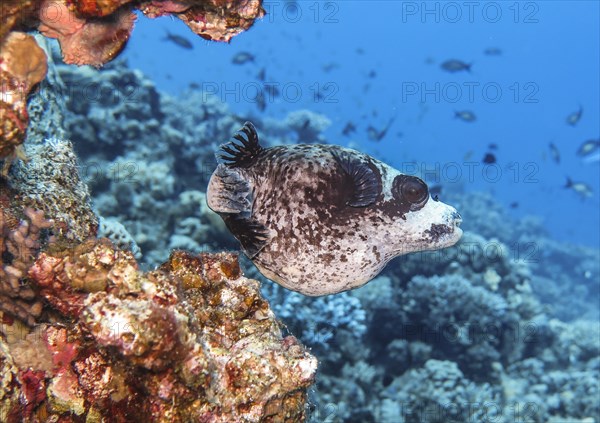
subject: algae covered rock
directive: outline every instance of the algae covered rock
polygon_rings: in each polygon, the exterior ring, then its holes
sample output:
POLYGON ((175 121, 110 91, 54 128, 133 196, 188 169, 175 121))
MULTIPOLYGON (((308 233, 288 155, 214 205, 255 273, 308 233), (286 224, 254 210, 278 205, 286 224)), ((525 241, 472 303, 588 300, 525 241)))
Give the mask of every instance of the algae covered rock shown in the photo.
MULTIPOLYGON (((283 337, 279 326, 268 304, 259 294, 259 282, 243 277, 235 255, 226 253, 193 255, 177 251, 157 270, 141 273, 131 253, 117 250, 107 239, 87 241, 72 249, 52 253, 42 252, 28 273, 55 313, 51 323, 39 324, 32 333, 23 332, 20 336, 7 336, 0 355, 3 372, 1 380, 13 381, 0 392, 0 405, 8 421, 34 420, 40 416, 57 419, 74 416, 91 420, 245 422, 274 421, 302 421, 305 416, 306 388, 313 383, 317 362, 293 336, 283 337), (41 392, 30 400, 25 397, 27 392, 41 392), (32 360, 32 353, 46 359, 32 360)), ((14 325, 7 325, 3 332, 11 331, 14 325)))

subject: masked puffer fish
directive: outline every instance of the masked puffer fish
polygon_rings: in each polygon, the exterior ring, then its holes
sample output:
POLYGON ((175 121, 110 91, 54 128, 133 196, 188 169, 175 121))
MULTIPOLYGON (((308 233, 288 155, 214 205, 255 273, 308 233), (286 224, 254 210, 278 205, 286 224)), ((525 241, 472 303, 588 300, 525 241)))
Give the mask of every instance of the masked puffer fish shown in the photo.
POLYGON ((243 250, 264 276, 291 290, 310 296, 334 294, 362 286, 377 275, 392 258, 411 252, 438 249, 454 245, 461 236, 461 217, 454 208, 430 197, 427 185, 419 178, 401 173, 388 165, 360 152, 334 145, 304 144, 262 148, 253 123, 247 121, 231 142, 221 145, 220 162, 210 179, 207 191, 208 206, 221 216, 229 230, 239 241, 243 250))

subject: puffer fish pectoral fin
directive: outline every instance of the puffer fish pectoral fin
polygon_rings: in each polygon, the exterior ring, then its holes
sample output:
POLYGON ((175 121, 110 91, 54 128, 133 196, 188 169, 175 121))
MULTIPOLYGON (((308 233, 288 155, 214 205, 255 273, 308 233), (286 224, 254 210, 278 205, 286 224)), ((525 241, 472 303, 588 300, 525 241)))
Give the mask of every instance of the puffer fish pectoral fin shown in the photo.
POLYGON ((234 234, 240 243, 245 254, 251 259, 252 259, 271 241, 272 237, 269 230, 263 225, 257 222, 251 218, 242 216, 238 214, 231 214, 222 216, 227 227, 233 235, 234 234))
POLYGON ((214 211, 218 213, 228 213, 248 215, 251 213, 252 205, 252 191, 249 182, 235 169, 231 169, 220 163, 210 180, 207 191, 207 198, 208 206, 214 211))
POLYGON ((246 167, 250 166, 258 155, 263 149, 260 145, 258 135, 256 129, 252 123, 247 121, 243 126, 232 138, 238 142, 231 141, 220 146, 222 153, 217 155, 228 167, 246 167))
POLYGON ((372 168, 364 157, 346 150, 332 152, 333 155, 337 162, 342 168, 351 178, 353 182, 353 191, 350 198, 346 204, 352 207, 365 207, 374 203, 382 191, 382 183, 380 177, 372 168))

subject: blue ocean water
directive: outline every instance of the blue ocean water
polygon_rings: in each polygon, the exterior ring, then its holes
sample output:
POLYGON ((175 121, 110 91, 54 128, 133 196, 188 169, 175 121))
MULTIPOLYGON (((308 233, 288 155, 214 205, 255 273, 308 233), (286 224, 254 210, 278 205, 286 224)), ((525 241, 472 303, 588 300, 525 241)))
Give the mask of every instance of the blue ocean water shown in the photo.
POLYGON ((516 215, 541 215, 548 231, 557 239, 593 246, 600 245, 599 217, 600 169, 598 161, 585 163, 574 153, 585 140, 598 139, 600 132, 600 34, 599 3, 594 1, 476 2, 345 1, 265 1, 267 15, 247 32, 235 37, 229 45, 206 41, 193 35, 181 22, 166 17, 153 21, 141 16, 125 53, 130 65, 147 73, 163 91, 179 94, 190 88, 217 94, 236 113, 245 116, 284 118, 287 112, 304 108, 326 115, 333 123, 324 133, 329 142, 358 148, 408 172, 425 174, 430 184, 439 183, 444 188, 458 183, 463 189, 489 192, 516 215), (260 112, 255 95, 263 89, 257 76, 263 68, 267 83, 278 88, 279 96, 265 95, 266 109, 260 112), (564 187, 567 176, 588 185, 593 195, 586 198, 564 187), (457 59, 471 65, 470 71, 450 73, 439 66, 448 59, 457 59), (188 50, 164 39, 167 31, 189 38, 195 48, 188 50), (393 120, 388 132, 379 142, 368 139, 368 126, 380 130, 393 120), (256 59, 243 65, 232 65, 232 58, 239 52, 248 52, 256 59), (473 111, 477 120, 469 123, 455 118, 455 111, 473 111), (565 117, 582 107, 582 116, 575 126, 568 125, 565 117), (491 144, 496 144, 494 164, 481 163, 491 144), (560 164, 553 160, 548 143, 554 143, 560 152, 560 164), (357 128, 348 138, 341 132, 349 121, 357 128))

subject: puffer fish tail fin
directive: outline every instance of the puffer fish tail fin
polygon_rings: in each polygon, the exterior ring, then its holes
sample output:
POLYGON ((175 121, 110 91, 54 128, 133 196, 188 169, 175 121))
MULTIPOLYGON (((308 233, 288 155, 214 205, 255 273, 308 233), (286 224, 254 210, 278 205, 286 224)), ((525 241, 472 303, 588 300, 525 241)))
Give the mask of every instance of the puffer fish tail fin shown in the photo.
POLYGON ((238 142, 231 141, 220 146, 221 153, 216 156, 223 161, 227 167, 250 167, 263 149, 260 145, 258 135, 255 127, 251 122, 247 121, 243 126, 232 138, 238 142))

